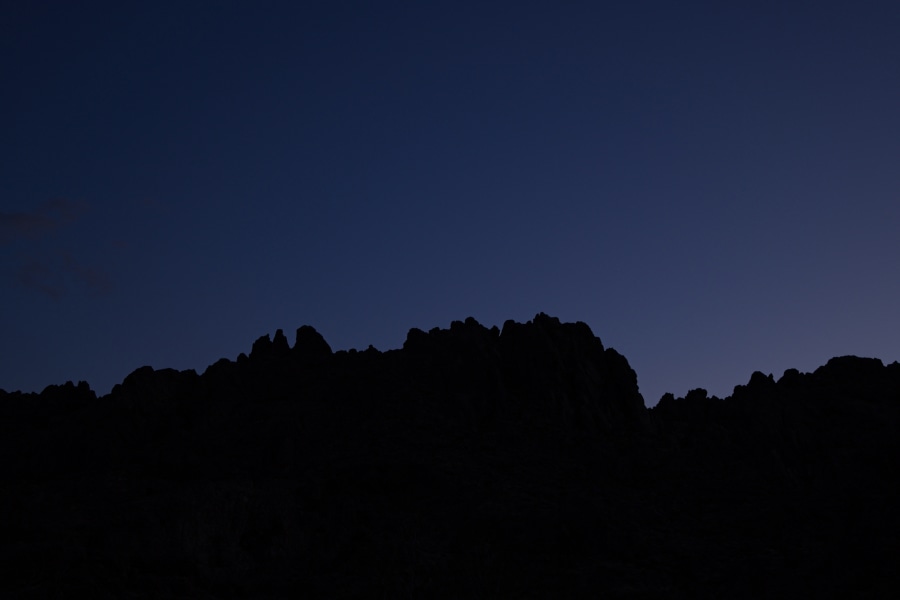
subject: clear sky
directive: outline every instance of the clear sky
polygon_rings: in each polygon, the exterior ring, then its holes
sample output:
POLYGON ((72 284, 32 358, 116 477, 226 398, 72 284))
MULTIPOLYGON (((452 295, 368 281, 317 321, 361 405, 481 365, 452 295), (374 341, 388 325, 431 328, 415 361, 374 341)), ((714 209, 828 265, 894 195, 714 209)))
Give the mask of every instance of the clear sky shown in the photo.
POLYGON ((809 370, 842 353, 900 360, 900 6, 886 2, 527 2, 300 2, 4 2, 0 11, 0 316, 0 389, 40 391, 46 384, 85 379, 101 394, 138 366, 202 369, 221 357, 234 358, 261 335, 310 323, 336 348, 400 348, 410 326, 428 329, 472 316, 488 326, 545 312, 567 321, 585 320, 602 340, 628 357, 648 405, 698 386, 724 396, 758 369, 779 376, 787 367, 809 370))

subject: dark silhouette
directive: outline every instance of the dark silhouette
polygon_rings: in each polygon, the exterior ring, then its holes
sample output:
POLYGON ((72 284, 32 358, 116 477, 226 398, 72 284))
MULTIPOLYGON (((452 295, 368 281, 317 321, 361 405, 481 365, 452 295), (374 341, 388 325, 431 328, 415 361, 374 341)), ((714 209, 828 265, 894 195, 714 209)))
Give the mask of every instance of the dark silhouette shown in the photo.
POLYGON ((292 349, 282 331, 257 339, 249 355, 216 362, 203 372, 140 368, 100 399, 83 383, 48 387, 40 394, 0 393, 2 472, 0 547, 7 574, 0 583, 2 597, 297 597, 607 597, 640 598, 889 597, 900 591, 900 492, 900 364, 855 357, 837 357, 810 374, 789 370, 778 380, 758 372, 723 400, 697 388, 678 400, 668 393, 648 411, 626 358, 602 344, 585 323, 568 324, 540 313, 531 321, 487 329, 472 318, 427 332, 412 328, 401 350, 333 351, 313 327, 300 327, 292 349))

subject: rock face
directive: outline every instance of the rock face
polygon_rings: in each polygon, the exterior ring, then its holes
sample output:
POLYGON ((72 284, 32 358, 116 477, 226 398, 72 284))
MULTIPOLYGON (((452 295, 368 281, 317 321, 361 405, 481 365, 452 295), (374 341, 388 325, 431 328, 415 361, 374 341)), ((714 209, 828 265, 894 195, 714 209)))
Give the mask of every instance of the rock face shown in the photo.
POLYGON ((296 335, 296 339, 293 351, 301 361, 312 362, 325 359, 332 355, 332 349, 321 335, 311 326, 306 325, 298 328, 296 335))
POLYGON ((507 320, 502 330, 484 327, 471 318, 451 323, 450 330, 433 329, 428 334, 416 329, 411 330, 403 347, 403 358, 411 367, 411 377, 424 387, 439 385, 444 392, 455 397, 454 404, 464 405, 469 413, 482 413, 485 420, 520 419, 530 424, 545 427, 549 424, 570 434, 603 432, 607 434, 636 431, 647 424, 643 400, 638 391, 636 375, 624 358, 611 350, 606 350, 585 323, 562 324, 556 319, 542 313, 524 325, 507 320))
POLYGON ((900 530, 897 477, 900 466, 900 364, 843 356, 808 374, 789 369, 779 380, 758 372, 722 400, 697 387, 681 399, 668 394, 652 410, 645 409, 635 374, 624 357, 602 344, 585 323, 565 323, 540 313, 532 321, 487 328, 470 318, 444 329, 410 330, 401 350, 334 351, 313 327, 301 326, 291 349, 282 330, 254 341, 249 356, 220 360, 201 373, 141 367, 101 399, 85 383, 50 386, 40 394, 0 393, 0 475, 0 550, 9 575, 0 584, 0 597, 71 596, 89 588, 92 596, 273 597, 461 596, 662 598, 791 596, 894 597, 900 588, 895 559, 900 530))

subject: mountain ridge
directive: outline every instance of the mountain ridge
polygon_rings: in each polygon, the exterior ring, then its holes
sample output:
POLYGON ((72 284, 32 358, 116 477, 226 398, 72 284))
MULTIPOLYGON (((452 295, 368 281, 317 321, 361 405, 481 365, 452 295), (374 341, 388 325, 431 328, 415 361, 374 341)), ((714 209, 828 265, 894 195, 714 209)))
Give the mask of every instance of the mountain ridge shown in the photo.
POLYGON ((790 369, 778 379, 758 372, 722 400, 697 387, 680 399, 668 394, 647 410, 627 358, 602 343, 585 323, 568 323, 541 313, 529 322, 487 328, 471 318, 427 331, 411 329, 399 350, 334 351, 312 326, 298 328, 293 347, 282 330, 257 338, 248 354, 215 362, 202 373, 141 367, 99 399, 85 382, 47 387, 41 394, 0 393, 0 476, 6 485, 0 496, 0 556, 17 574, 0 584, 5 597, 68 595, 88 589, 96 596, 260 597, 405 595, 439 597, 479 596, 750 597, 793 595, 877 597, 900 590, 893 558, 898 555, 900 442, 900 364, 858 357, 836 357, 810 374, 790 369))
MULTIPOLYGON (((370 345, 363 351, 355 349, 333 351, 327 341, 313 326, 303 325, 297 329, 294 345, 290 347, 283 329, 276 329, 274 335, 266 334, 260 336, 252 343, 250 353, 240 353, 234 360, 223 357, 205 368, 204 375, 212 369, 235 363, 242 363, 249 358, 259 359, 293 355, 305 361, 319 362, 330 356, 354 355, 363 352, 391 353, 416 347, 416 343, 427 339, 432 345, 435 339, 442 337, 448 339, 461 328, 475 326, 500 336, 503 331, 496 326, 488 328, 480 324, 471 316, 462 321, 452 321, 448 330, 435 327, 426 332, 418 328, 411 328, 401 348, 380 351, 370 345)), ((126 381, 115 384, 109 393, 99 396, 91 388, 89 382, 80 379, 77 383, 70 380, 60 384, 48 384, 41 392, 23 392, 19 390, 8 391, 0 387, 0 398, 17 398, 57 397, 63 395, 87 398, 103 398, 116 395, 126 381)), ((858 359, 872 362, 889 369, 897 369, 900 364, 896 361, 886 366, 879 358, 846 355, 834 357, 810 373, 802 373, 794 368, 787 368, 778 382, 787 377, 802 378, 828 367, 831 362, 847 359, 858 359)), ((602 345, 600 338, 595 336, 589 326, 580 320, 574 323, 560 323, 559 319, 539 312, 535 318, 538 322, 544 319, 555 322, 563 327, 571 327, 581 329, 602 345)), ((126 379, 138 372, 180 373, 186 376, 197 373, 196 369, 179 370, 167 367, 157 369, 144 365, 127 374, 126 379)), ((735 385, 735 391, 748 387, 761 376, 774 380, 773 376, 755 370, 747 384, 735 385)), ((504 324, 504 328, 533 325, 534 319, 522 324, 508 319, 504 324)), ((669 402, 677 399, 674 394, 666 392, 657 400, 669 402)), ((699 387, 691 390, 679 399, 694 395, 699 391, 706 394, 705 388, 699 387)), ((716 400, 731 399, 732 394, 722 398, 711 396, 716 400)), ((644 406, 651 411, 656 405, 649 407, 644 406)))

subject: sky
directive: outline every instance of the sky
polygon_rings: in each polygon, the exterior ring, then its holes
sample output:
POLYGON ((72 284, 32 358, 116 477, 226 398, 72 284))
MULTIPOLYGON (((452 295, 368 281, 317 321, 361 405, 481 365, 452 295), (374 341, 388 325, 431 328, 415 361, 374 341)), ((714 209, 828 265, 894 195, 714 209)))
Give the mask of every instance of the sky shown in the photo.
POLYGON ((779 376, 789 367, 809 372, 836 355, 876 356, 888 363, 900 359, 900 15, 896 2, 662 2, 446 2, 220 1, 88 2, 5 2, 0 9, 0 310, 0 389, 39 391, 49 384, 86 380, 102 395, 137 367, 197 369, 248 350, 258 336, 310 324, 336 349, 399 348, 412 326, 426 330, 471 316, 487 326, 531 319, 537 312, 588 323, 602 342, 628 357, 648 407, 667 391, 679 396, 698 386, 723 397, 757 370, 779 376))

